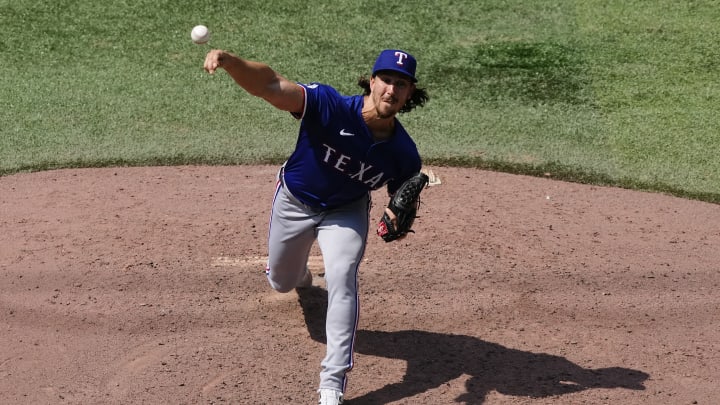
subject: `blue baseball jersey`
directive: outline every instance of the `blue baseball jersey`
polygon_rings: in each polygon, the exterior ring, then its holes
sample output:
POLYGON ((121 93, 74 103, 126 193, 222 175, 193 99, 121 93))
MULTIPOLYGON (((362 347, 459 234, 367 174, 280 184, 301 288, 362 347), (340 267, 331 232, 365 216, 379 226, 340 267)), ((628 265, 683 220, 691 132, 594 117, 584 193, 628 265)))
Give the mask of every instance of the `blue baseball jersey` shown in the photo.
POLYGON ((327 84, 300 84, 305 90, 305 107, 300 117, 301 121, 296 147, 286 163, 284 170, 284 183, 289 192, 306 205, 316 208, 329 209, 357 200, 371 191, 387 185, 389 193, 394 193, 402 182, 421 169, 421 158, 414 142, 396 118, 393 136, 384 141, 375 142, 371 132, 362 118, 363 95, 345 96, 327 84))

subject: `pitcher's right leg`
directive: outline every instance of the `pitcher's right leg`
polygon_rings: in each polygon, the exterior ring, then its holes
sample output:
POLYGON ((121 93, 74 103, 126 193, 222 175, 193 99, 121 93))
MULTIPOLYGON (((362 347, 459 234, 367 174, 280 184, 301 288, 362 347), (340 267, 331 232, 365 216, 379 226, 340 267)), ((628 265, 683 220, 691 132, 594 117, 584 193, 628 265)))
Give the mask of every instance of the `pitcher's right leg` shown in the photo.
POLYGON ((272 288, 280 292, 289 292, 302 283, 307 266, 307 261, 311 247, 316 237, 316 226, 319 216, 312 210, 298 201, 285 189, 283 185, 279 184, 274 197, 269 228, 268 247, 268 261, 266 269, 268 280, 272 288))

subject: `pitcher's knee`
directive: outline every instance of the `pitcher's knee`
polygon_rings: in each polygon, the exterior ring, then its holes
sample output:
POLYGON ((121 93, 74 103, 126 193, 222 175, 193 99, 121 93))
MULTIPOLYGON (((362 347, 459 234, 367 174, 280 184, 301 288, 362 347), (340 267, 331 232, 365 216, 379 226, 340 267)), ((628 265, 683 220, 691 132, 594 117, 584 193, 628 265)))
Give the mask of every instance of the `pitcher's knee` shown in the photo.
POLYGON ((271 288, 277 292, 282 293, 287 293, 293 290, 295 288, 293 287, 288 288, 284 286, 279 286, 273 285, 271 282, 271 288))
POLYGON ((283 293, 287 293, 293 290, 296 286, 295 280, 291 280, 286 277, 279 277, 268 271, 267 278, 269 283, 272 289, 278 292, 283 293))

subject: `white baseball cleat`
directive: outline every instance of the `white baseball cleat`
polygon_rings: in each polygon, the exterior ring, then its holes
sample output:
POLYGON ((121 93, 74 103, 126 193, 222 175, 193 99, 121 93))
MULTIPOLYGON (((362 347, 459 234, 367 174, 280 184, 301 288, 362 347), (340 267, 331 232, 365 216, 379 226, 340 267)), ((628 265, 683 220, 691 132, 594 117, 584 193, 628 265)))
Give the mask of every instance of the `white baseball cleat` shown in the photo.
POLYGON ((321 405, 339 405, 343 403, 343 396, 342 392, 330 389, 321 389, 318 391, 320 394, 320 398, 318 404, 321 405))

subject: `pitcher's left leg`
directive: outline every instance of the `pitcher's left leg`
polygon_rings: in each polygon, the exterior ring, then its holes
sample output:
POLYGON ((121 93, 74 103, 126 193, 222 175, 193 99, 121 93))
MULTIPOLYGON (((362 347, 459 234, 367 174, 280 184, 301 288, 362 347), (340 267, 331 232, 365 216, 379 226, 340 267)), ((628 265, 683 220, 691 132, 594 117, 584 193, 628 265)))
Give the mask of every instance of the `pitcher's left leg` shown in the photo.
POLYGON ((329 212, 318 228, 318 242, 323 255, 328 294, 328 305, 326 321, 327 350, 320 375, 320 389, 331 389, 344 392, 346 384, 346 373, 352 369, 354 344, 359 314, 358 279, 358 271, 365 249, 369 223, 369 201, 364 199, 339 210, 329 212))

